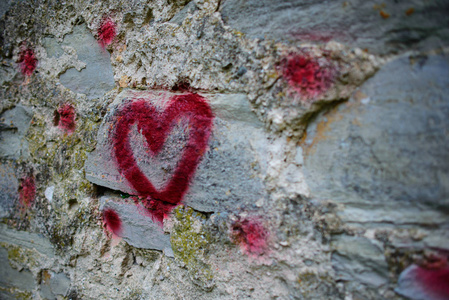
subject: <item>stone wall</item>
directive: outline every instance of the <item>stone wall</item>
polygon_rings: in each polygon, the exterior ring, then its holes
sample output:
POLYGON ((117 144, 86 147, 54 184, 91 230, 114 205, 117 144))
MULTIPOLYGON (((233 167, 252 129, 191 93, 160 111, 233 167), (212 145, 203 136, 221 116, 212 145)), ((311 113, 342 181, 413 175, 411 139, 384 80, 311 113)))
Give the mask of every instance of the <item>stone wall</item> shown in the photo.
POLYGON ((393 299, 449 299, 449 47, 448 1, 350 1, 192 0, 67 0, 6 0, 0 3, 0 182, 0 299, 393 299))

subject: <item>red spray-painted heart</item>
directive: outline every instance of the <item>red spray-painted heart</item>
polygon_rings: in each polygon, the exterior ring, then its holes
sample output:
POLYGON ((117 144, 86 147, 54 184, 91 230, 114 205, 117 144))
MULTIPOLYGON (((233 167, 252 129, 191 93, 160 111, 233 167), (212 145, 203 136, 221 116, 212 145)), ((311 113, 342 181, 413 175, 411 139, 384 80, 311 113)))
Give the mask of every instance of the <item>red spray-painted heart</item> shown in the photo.
POLYGON ((125 104, 118 113, 113 138, 114 154, 118 164, 119 171, 137 192, 139 196, 145 196, 144 204, 158 221, 162 221, 164 216, 174 207, 180 203, 185 193, 203 154, 206 150, 212 127, 213 115, 211 110, 205 99, 197 94, 187 94, 185 95, 178 95, 171 98, 168 105, 164 111, 160 111, 146 100, 141 98, 125 104), (171 179, 162 190, 157 190, 151 182, 141 170, 134 157, 129 136, 132 125, 137 123, 138 131, 143 134, 153 155, 157 155, 162 148, 173 125, 180 117, 186 117, 189 122, 189 139, 171 179))

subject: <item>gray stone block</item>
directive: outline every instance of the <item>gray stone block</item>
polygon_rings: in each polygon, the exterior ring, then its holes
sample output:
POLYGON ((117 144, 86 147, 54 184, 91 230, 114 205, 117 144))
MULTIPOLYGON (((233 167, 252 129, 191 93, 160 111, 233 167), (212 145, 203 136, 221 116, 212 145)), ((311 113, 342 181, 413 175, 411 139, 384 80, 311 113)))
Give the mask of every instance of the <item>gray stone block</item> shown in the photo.
MULTIPOLYGON (((183 199, 184 203, 198 210, 209 212, 228 209, 246 203, 252 203, 266 196, 264 186, 256 171, 258 164, 255 158, 254 149, 261 147, 266 143, 267 138, 260 123, 251 111, 245 96, 241 95, 203 95, 209 102, 215 116, 213 124, 213 131, 210 137, 208 149, 204 154, 191 182, 188 190, 183 199)), ((116 109, 127 99, 135 99, 142 98, 149 99, 153 105, 161 105, 173 95, 167 92, 126 90, 120 93, 108 109, 108 113, 99 129, 97 147, 95 151, 89 154, 85 167, 87 179, 96 184, 135 195, 138 193, 119 172, 111 141, 113 137, 116 109)), ((138 166, 158 190, 169 181, 179 161, 188 138, 186 134, 189 125, 185 122, 179 122, 171 131, 160 153, 154 157, 149 153, 148 144, 134 126, 129 135, 132 142, 131 146, 138 166)))
POLYGON ((3 218, 9 216, 18 198, 18 191, 19 183, 16 177, 14 169, 12 165, 8 164, 0 164, 0 192, 1 190, 0 197, 0 218, 3 218))
POLYGON ((443 56, 430 56, 428 57, 401 57, 384 66, 375 76, 366 82, 350 101, 340 106, 335 110, 318 118, 316 122, 309 127, 304 145, 306 178, 313 198, 320 199, 331 199, 344 205, 339 214, 345 222, 359 223, 434 224, 446 222, 449 209, 449 137, 447 133, 449 126, 449 60, 443 56))
POLYGON ((2 247, 0 247, 0 286, 3 288, 16 288, 20 290, 27 291, 32 291, 36 286, 34 278, 32 274, 29 270, 19 270, 12 268, 9 262, 8 255, 8 251, 2 247))
POLYGON ((385 260, 381 246, 375 244, 366 238, 354 237, 344 235, 340 236, 335 236, 331 243, 331 247, 334 251, 332 255, 332 261, 337 277, 341 280, 349 281, 356 280, 371 286, 378 287, 386 283, 387 283, 388 273, 388 266, 385 260))
POLYGON ((12 0, 4 0, 0 2, 0 18, 2 18, 9 9, 13 2, 12 0))
POLYGON ((223 0, 220 11, 226 24, 244 33, 253 38, 268 38, 280 41, 323 42, 334 40, 363 49, 367 48, 370 52, 379 53, 395 52, 412 47, 419 49, 431 49, 448 43, 449 35, 449 30, 447 26, 447 15, 449 11, 449 3, 443 0, 427 2, 417 0, 388 2, 382 4, 371 1, 358 0, 342 1, 327 1, 321 0, 315 1, 295 0, 283 1, 261 0, 223 0))
POLYGON ((24 231, 19 231, 12 229, 8 228, 6 224, 0 224, 0 242, 11 244, 31 249, 34 249, 40 253, 50 258, 56 257, 53 246, 48 239, 44 238, 41 234, 31 233, 24 231))
POLYGON ((0 157, 12 159, 24 158, 28 157, 28 143, 25 138, 27 132, 33 115, 31 109, 20 105, 17 106, 0 114, 0 157))
POLYGON ((170 235, 164 233, 160 225, 154 222, 146 210, 142 207, 118 197, 110 196, 105 196, 100 198, 100 210, 112 209, 118 216, 121 222, 121 229, 120 236, 129 244, 135 247, 139 248, 161 250, 171 253, 170 235))
MULTIPOLYGON (((73 68, 69 69, 60 76, 60 82, 66 87, 78 93, 85 94, 90 99, 99 98, 115 87, 113 73, 109 53, 99 45, 97 41, 89 31, 85 25, 81 25, 75 26, 72 33, 65 36, 63 46, 73 47, 76 51, 79 60, 86 63, 86 68, 81 70, 80 72, 73 68)), ((47 52, 54 56, 61 55, 60 46, 50 41, 47 41, 47 52)))
POLYGON ((40 294, 42 298, 47 299, 58 299, 57 295, 62 296, 62 297, 66 296, 70 287, 70 279, 63 273, 56 273, 52 271, 44 270, 45 275, 42 281, 40 287, 40 294), (45 277, 46 276, 50 278, 45 277))

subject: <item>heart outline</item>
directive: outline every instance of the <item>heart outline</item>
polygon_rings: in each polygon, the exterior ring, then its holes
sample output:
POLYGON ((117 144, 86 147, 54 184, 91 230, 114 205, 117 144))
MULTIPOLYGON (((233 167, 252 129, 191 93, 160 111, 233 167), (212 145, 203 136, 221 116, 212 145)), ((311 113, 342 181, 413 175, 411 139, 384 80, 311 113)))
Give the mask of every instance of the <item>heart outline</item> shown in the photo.
MULTIPOLYGON (((199 163, 206 150, 212 129, 212 124, 214 116, 206 100, 198 94, 188 93, 190 94, 172 96, 164 111, 159 111, 148 101, 143 98, 131 99, 120 108, 116 116, 116 123, 113 138, 114 156, 118 165, 118 170, 137 192, 139 196, 146 197, 144 204, 150 210, 160 209, 164 215, 182 201, 199 163), (188 142, 171 178, 162 191, 157 190, 141 170, 134 157, 130 142, 129 135, 132 125, 137 122, 138 131, 143 134, 153 155, 157 155, 162 148, 176 120, 184 116, 187 117, 190 125, 188 142)), ((157 220, 161 221, 161 212, 155 212, 157 220)))

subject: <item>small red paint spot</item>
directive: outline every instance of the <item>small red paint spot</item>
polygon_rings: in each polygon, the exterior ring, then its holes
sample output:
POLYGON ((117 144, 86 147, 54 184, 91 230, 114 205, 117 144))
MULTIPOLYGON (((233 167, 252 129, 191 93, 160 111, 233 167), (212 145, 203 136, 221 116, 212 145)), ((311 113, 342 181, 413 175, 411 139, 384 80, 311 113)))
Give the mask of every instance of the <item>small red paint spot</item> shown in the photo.
POLYGON ((102 20, 98 29, 98 39, 101 46, 104 47, 112 43, 112 42, 116 35, 116 25, 114 21, 108 17, 104 17, 102 20))
POLYGON ((320 65, 317 59, 313 58, 308 55, 295 54, 284 60, 283 65, 283 76, 288 82, 290 86, 307 99, 313 99, 325 92, 333 83, 334 77, 334 71, 330 66, 320 65))
POLYGON ((269 235, 268 232, 263 225, 261 221, 255 218, 245 218, 245 219, 237 221, 232 224, 230 234, 232 239, 234 243, 239 244, 243 251, 248 254, 259 255, 265 252, 267 248, 267 240, 269 235))
POLYGON ((120 236, 122 232, 122 223, 120 218, 117 213, 113 210, 108 208, 108 209, 104 210, 103 213, 103 220, 105 228, 110 232, 117 236, 120 236))
POLYGON ((68 133, 73 133, 75 129, 76 125, 75 120, 76 116, 75 109, 71 104, 67 103, 61 105, 55 113, 54 122, 55 125, 57 126, 62 130, 68 133))
POLYGON ((36 191, 35 180, 33 175, 28 175, 22 179, 19 189, 19 195, 20 203, 25 207, 30 207, 35 197, 36 191))
POLYGON ((38 60, 37 59, 34 52, 32 48, 26 48, 21 51, 19 55, 19 60, 18 60, 20 68, 21 71, 23 75, 27 76, 31 76, 35 69, 36 69, 38 60))
POLYGON ((136 191, 141 198, 143 205, 157 221, 162 222, 163 218, 176 206, 180 203, 187 189, 197 167, 207 147, 212 126, 213 114, 208 104, 203 97, 196 94, 186 94, 172 97, 165 111, 160 111, 143 98, 126 104, 118 111, 113 140, 114 156, 117 162, 119 171, 136 191), (189 140, 183 152, 180 160, 168 184, 161 190, 157 190, 139 167, 134 157, 129 134, 132 127, 136 122, 138 130, 147 140, 149 149, 152 155, 156 155, 160 152, 171 129, 181 117, 186 117, 190 123, 189 140))
POLYGON ((398 288, 395 290, 400 294, 413 299, 418 299, 441 300, 449 299, 449 265, 446 258, 442 258, 438 261, 433 261, 420 266, 414 264, 410 266, 401 273, 398 282, 398 288))

